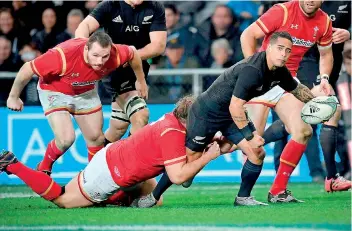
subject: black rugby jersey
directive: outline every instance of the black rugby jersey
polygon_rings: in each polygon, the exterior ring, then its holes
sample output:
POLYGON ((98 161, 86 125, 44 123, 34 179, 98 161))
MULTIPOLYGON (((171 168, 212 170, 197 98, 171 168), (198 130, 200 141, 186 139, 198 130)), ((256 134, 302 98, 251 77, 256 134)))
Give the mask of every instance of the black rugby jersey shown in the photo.
POLYGON ((292 91, 297 87, 298 83, 294 80, 289 71, 285 66, 272 71, 268 69, 266 58, 266 52, 264 51, 255 54, 252 56, 237 63, 223 72, 207 90, 200 95, 198 99, 203 108, 203 111, 210 112, 218 117, 222 116, 226 117, 230 116, 229 108, 232 95, 243 100, 248 101, 253 98, 262 95, 275 86, 278 85, 287 91, 292 91))
POLYGON ((123 1, 103 1, 89 14, 95 18, 104 29, 111 37, 114 43, 121 44, 132 45, 139 49, 150 43, 149 33, 153 31, 166 31, 165 16, 165 10, 161 3, 154 1, 145 1, 140 5, 136 6, 134 9, 129 5, 123 1))

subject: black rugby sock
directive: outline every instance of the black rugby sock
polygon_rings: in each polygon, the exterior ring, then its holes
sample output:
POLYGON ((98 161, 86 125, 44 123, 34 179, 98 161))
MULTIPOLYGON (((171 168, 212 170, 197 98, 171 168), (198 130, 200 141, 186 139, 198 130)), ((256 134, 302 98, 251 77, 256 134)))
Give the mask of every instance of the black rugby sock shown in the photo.
POLYGON ((238 193, 238 197, 249 197, 254 186, 261 172, 263 165, 257 165, 252 163, 247 159, 242 169, 241 176, 241 180, 242 180, 239 192, 238 193))
POLYGON ((286 131, 285 126, 281 120, 276 120, 269 128, 264 131, 263 138, 265 141, 265 145, 282 139, 287 137, 290 134, 286 131))
POLYGON ((327 179, 330 179, 334 177, 337 173, 336 165, 335 160, 335 156, 337 140, 337 128, 333 126, 326 125, 324 124, 321 129, 320 134, 320 142, 322 149, 325 161, 327 173, 327 179))
POLYGON ((158 200, 159 200, 162 194, 173 184, 170 180, 168 176, 166 171, 165 171, 152 193, 155 199, 158 200))

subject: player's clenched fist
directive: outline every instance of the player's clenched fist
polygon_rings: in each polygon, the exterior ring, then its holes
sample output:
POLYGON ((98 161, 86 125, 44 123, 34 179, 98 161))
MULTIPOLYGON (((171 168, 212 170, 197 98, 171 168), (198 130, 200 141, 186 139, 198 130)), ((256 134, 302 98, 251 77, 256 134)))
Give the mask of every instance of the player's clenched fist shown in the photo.
POLYGON ((7 100, 7 106, 10 110, 17 111, 22 111, 23 109, 23 103, 21 99, 16 97, 9 97, 7 100))

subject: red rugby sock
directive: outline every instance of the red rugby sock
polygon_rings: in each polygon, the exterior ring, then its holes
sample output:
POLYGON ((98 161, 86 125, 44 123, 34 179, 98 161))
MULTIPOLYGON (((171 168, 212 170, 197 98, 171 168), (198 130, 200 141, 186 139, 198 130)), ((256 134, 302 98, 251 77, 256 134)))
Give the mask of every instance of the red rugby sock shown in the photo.
POLYGON ((50 201, 55 199, 61 195, 62 190, 61 186, 56 183, 51 177, 46 174, 42 172, 31 169, 19 162, 7 166, 6 171, 11 173, 17 176, 29 186, 34 192, 41 196, 45 199, 50 201))
POLYGON ((273 184, 270 190, 271 193, 275 195, 285 190, 287 186, 290 177, 295 168, 299 162, 306 148, 306 144, 301 144, 291 139, 287 144, 284 149, 280 159, 280 165, 276 176, 273 184))

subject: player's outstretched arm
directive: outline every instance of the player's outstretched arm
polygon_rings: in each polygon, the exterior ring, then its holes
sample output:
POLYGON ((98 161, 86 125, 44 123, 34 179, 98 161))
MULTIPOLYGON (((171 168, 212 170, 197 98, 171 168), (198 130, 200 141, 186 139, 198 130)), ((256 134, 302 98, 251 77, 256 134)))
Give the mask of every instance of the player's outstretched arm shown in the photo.
POLYGON ((249 27, 245 29, 241 35, 240 39, 241 43, 242 53, 243 51, 244 58, 247 58, 251 56, 256 53, 257 41, 257 39, 263 38, 265 35, 264 33, 258 25, 254 22, 249 27))
POLYGON ((320 56, 319 67, 321 79, 320 88, 321 92, 322 90, 326 95, 330 95, 332 90, 328 80, 329 80, 329 76, 332 70, 333 66, 333 60, 334 62, 332 48, 331 46, 327 48, 320 48, 319 50, 320 56))
POLYGON ((7 107, 12 110, 17 111, 22 111, 23 109, 23 103, 21 99, 20 100, 20 95, 24 88, 28 83, 31 79, 34 74, 34 73, 31 68, 29 62, 26 62, 21 68, 17 74, 11 89, 9 96, 7 100, 7 107))
POLYGON ((299 83, 296 88, 292 91, 289 92, 294 95, 296 98, 304 103, 306 103, 308 102, 315 97, 309 88, 304 85, 299 83))
POLYGON ((129 61, 129 64, 133 70, 136 76, 137 81, 136 84, 136 89, 138 92, 140 97, 147 99, 148 97, 148 90, 147 85, 145 79, 145 75, 143 71, 143 68, 141 59, 138 53, 138 52, 134 46, 130 46, 132 49, 134 54, 132 60, 129 61))
POLYGON ((193 161, 194 162, 188 162, 184 161, 179 163, 167 166, 165 166, 166 171, 172 183, 177 184, 181 184, 195 176, 204 166, 212 160, 217 158, 220 154, 220 148, 219 143, 215 142, 210 145, 210 146, 208 150, 198 159, 193 161))
POLYGON ((100 26, 99 22, 93 17, 89 15, 79 24, 79 25, 75 32, 75 38, 87 38, 89 37, 91 33, 95 32, 100 26))

